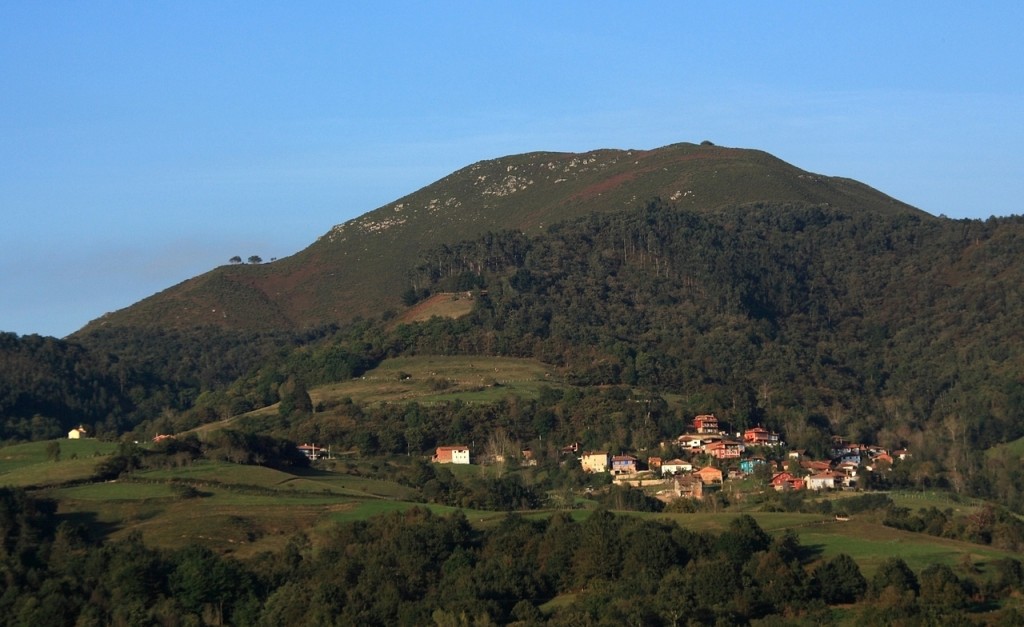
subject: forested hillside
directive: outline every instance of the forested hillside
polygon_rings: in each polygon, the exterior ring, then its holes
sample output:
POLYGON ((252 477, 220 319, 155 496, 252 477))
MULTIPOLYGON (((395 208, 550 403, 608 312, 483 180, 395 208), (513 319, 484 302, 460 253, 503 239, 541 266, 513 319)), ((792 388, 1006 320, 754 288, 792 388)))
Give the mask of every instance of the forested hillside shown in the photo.
POLYGON ((860 440, 888 439, 890 446, 924 424, 951 429, 978 448, 1024 435, 1022 380, 1024 323, 1017 314, 1024 300, 1024 270, 1018 262, 1024 250, 1024 220, 954 221, 905 215, 887 218, 808 205, 753 205, 702 216, 657 202, 635 211, 600 215, 554 227, 542 238, 505 233, 431 251, 413 274, 414 291, 476 289, 482 293, 472 317, 431 323, 449 331, 430 330, 408 338, 406 349, 427 352, 461 351, 530 356, 569 367, 579 384, 628 384, 700 396, 739 427, 764 421, 797 433, 811 414, 820 414, 831 431, 860 440))
POLYGON ((125 370, 116 361, 90 351, 79 345, 47 337, 33 336, 20 337, 10 333, 0 333, 0 440, 45 439, 65 436, 69 429, 81 424, 88 425, 92 432, 97 426, 114 437, 127 426, 123 419, 133 405, 129 397, 129 379, 125 370))

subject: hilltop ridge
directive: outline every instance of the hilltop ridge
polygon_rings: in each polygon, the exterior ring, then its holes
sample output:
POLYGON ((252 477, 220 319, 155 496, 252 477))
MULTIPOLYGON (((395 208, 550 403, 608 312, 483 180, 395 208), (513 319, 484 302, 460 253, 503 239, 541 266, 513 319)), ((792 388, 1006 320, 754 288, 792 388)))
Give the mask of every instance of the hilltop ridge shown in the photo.
POLYGON ((129 307, 91 321, 78 335, 106 328, 186 328, 208 326, 250 331, 297 330, 344 322, 400 306, 400 295, 408 286, 408 273, 422 251, 434 246, 471 239, 489 231, 516 230, 529 234, 540 233, 551 224, 595 213, 606 213, 634 208, 656 197, 678 208, 706 213, 753 203, 804 202, 886 215, 897 213, 927 214, 854 180, 806 172, 763 151, 721 147, 709 144, 678 143, 651 150, 600 149, 584 153, 531 152, 477 162, 384 206, 334 226, 304 250, 269 264, 222 266, 157 293, 129 307))

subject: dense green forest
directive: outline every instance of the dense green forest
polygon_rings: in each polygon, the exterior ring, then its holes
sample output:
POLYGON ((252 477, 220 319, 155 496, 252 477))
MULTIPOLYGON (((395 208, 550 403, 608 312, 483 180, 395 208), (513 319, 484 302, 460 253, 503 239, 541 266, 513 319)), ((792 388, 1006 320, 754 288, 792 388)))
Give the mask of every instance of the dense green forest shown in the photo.
POLYGON ((304 535, 294 536, 283 550, 242 561, 193 545, 165 551, 146 546, 137 533, 117 542, 96 543, 83 528, 55 515, 53 504, 7 487, 0 489, 0 564, 6 581, 0 605, 4 625, 108 624, 359 625, 635 624, 640 625, 721 624, 823 624, 845 619, 868 625, 962 623, 981 611, 992 624, 1012 624, 1022 618, 1014 609, 998 610, 998 601, 1023 590, 1024 567, 1014 559, 996 560, 984 581, 941 564, 915 572, 900 558, 889 558, 869 577, 844 553, 821 561, 790 532, 773 538, 749 516, 738 516, 722 533, 694 532, 673 524, 597 511, 581 522, 564 513, 537 521, 510 514, 493 527, 475 528, 461 513, 443 517, 418 509, 335 526, 312 539, 304 535))
POLYGON ((413 279, 419 290, 484 290, 472 317, 447 323, 447 332, 425 326, 400 339, 403 349, 426 352, 462 351, 529 356, 571 367, 578 384, 627 384, 688 394, 704 393, 737 428, 766 420, 780 427, 805 420, 811 412, 824 415, 832 432, 871 443, 884 431, 939 423, 954 415, 969 442, 982 448, 1024 435, 1024 389, 1019 375, 1024 358, 1018 349, 1024 323, 1014 313, 1022 305, 1024 220, 956 221, 843 213, 816 206, 752 206, 705 217, 654 203, 636 212, 600 215, 551 228, 547 236, 530 239, 510 232, 430 252, 413 279))

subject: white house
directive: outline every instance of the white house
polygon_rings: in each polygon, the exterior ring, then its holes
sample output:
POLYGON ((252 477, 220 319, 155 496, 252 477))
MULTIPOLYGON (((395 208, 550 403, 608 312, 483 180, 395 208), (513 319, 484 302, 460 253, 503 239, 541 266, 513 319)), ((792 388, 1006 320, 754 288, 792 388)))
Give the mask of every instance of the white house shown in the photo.
POLYGON ((842 475, 831 471, 827 471, 821 473, 812 475, 806 479, 806 485, 809 490, 833 489, 841 486, 842 475))
POLYGON ((445 446, 437 447, 435 454, 431 460, 435 463, 470 464, 470 452, 468 447, 463 445, 455 445, 451 446, 445 446))
POLYGON ((662 463, 661 470, 662 475, 672 475, 681 472, 689 472, 693 470, 693 465, 689 462, 676 458, 662 463))
POLYGON ((85 427, 81 425, 77 427, 72 429, 68 432, 68 439, 80 439, 87 436, 87 431, 85 427))

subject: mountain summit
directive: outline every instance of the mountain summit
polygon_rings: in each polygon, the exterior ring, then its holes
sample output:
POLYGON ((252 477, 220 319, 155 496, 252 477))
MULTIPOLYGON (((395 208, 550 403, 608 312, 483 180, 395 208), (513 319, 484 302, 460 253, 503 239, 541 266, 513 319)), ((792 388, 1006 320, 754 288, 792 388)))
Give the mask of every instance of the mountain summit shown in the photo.
POLYGON ((515 230, 534 235, 555 223, 594 213, 614 212, 634 208, 656 197, 681 209, 706 212, 759 203, 811 203, 846 210, 890 215, 900 213, 927 214, 856 181, 806 172, 762 151, 721 147, 705 142, 700 145, 679 143, 652 150, 600 150, 584 153, 536 152, 477 162, 398 200, 334 227, 307 248, 290 257, 263 265, 231 265, 219 267, 94 321, 78 332, 127 327, 158 329, 212 326, 241 331, 296 330, 346 321, 400 306, 402 292, 409 286, 409 272, 425 249, 471 239, 489 231, 515 230))

